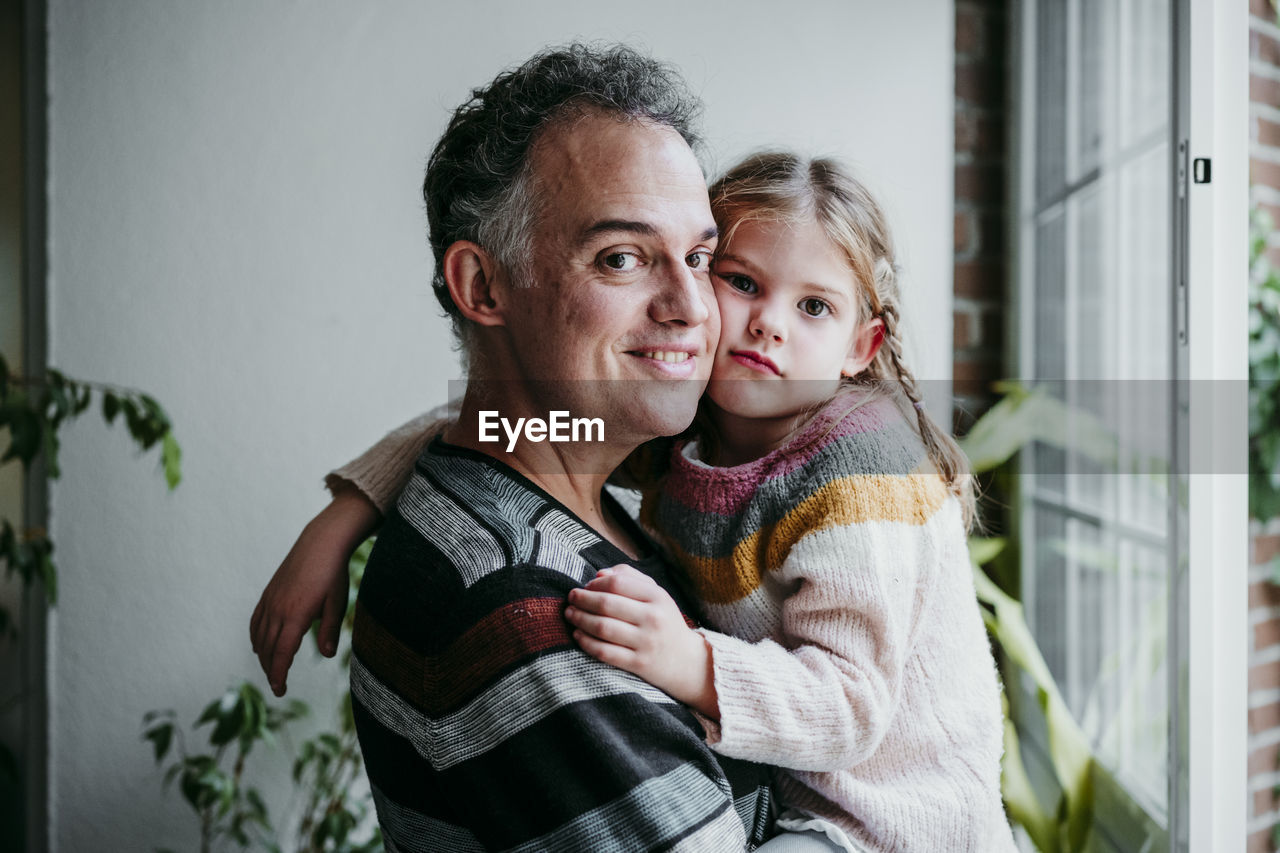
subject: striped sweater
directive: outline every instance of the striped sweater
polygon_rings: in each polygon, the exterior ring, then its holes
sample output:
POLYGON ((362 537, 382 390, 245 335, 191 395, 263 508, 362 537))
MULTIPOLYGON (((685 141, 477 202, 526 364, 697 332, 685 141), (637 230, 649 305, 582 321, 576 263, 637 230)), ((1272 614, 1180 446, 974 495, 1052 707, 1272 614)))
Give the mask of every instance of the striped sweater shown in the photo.
POLYGON ((717 632, 703 631, 711 646, 720 720, 703 720, 709 744, 720 754, 778 765, 777 799, 792 810, 832 822, 858 847, 871 851, 1013 851, 1014 845, 1000 799, 1002 723, 998 680, 975 596, 958 502, 928 465, 922 446, 892 401, 883 398, 864 403, 846 392, 823 409, 783 447, 746 465, 717 469, 698 462, 688 448, 675 450, 662 492, 645 498, 641 518, 671 551, 717 632))
MULTIPOLYGON (((717 755, 707 748, 701 727, 688 710, 640 679, 588 657, 573 642, 562 613, 568 590, 589 580, 601 568, 627 561, 674 591, 661 557, 631 560, 522 475, 490 457, 435 440, 427 449, 382 529, 365 573, 357 602, 351 669, 353 711, 379 818, 388 851, 592 851, 635 850, 740 851, 763 840, 770 807, 765 768, 717 755)), ((615 504, 609 504, 638 542, 647 540, 615 504)))

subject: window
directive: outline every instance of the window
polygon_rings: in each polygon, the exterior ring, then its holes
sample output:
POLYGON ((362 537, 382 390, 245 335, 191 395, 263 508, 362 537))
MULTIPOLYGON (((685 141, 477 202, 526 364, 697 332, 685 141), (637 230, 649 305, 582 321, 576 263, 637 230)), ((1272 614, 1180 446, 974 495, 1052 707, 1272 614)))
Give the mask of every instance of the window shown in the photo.
POLYGON ((1134 850, 1167 844, 1169 723, 1170 479, 1174 365, 1171 217, 1172 51, 1171 3, 1154 1, 1030 0, 1019 5, 1019 167, 1015 190, 1018 318, 1017 375, 1061 400, 1071 413, 1062 432, 1072 440, 1070 449, 1038 442, 1024 455, 1017 510, 1023 592, 1029 622, 1058 686, 1125 806, 1114 816, 1095 813, 1098 849, 1134 850))

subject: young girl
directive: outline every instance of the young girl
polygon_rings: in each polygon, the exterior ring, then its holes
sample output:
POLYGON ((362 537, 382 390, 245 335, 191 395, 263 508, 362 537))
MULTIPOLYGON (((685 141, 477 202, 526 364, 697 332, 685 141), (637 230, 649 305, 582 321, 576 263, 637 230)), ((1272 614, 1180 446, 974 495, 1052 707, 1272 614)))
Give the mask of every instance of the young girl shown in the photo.
MULTIPOLYGON (((715 631, 689 628, 671 598, 646 576, 625 566, 603 571, 584 588, 572 590, 566 616, 585 652, 638 675, 694 709, 715 751, 777 766, 781 834, 761 850, 1008 851, 1015 849, 1000 799, 1001 714, 998 682, 972 585, 965 533, 973 512, 973 494, 962 453, 925 413, 915 380, 903 362, 894 256, 884 216, 866 189, 833 162, 777 153, 749 157, 711 187, 712 207, 722 236, 713 271, 723 331, 698 423, 683 439, 642 449, 669 448, 650 469, 640 517, 679 565, 715 631)), ((423 440, 411 429, 387 440, 340 473, 359 483, 423 440)))
POLYGON ((571 594, 567 616, 586 652, 639 675, 699 711, 709 744, 722 754, 777 765, 781 828, 818 831, 845 850, 1013 850, 999 796, 1002 719, 994 666, 975 599, 964 536, 974 506, 963 454, 925 414, 915 381, 903 362, 893 250, 883 215, 864 187, 831 162, 770 153, 750 158, 727 173, 710 191, 722 237, 713 272, 723 327, 696 439, 676 444, 659 489, 646 491, 641 517, 684 571, 715 631, 691 631, 657 585, 633 569, 612 570, 571 594), (711 647, 713 676, 685 662, 699 659, 688 638, 694 634, 711 647))

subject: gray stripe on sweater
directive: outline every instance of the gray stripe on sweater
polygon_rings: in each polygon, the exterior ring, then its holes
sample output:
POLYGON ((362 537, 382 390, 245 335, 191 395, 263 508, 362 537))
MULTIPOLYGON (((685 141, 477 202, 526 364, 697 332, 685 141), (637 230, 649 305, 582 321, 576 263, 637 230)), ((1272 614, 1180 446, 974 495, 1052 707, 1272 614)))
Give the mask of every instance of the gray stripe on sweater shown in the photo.
POLYGON ((441 771, 491 750, 520 731, 571 704, 615 695, 636 694, 657 706, 674 706, 671 697, 635 676, 595 660, 575 648, 537 658, 498 679, 456 711, 435 719, 422 713, 388 688, 353 655, 350 667, 352 693, 382 726, 411 742, 418 753, 441 771))
POLYGON ((489 574, 513 565, 536 565, 563 573, 581 584, 596 572, 580 555, 583 550, 599 542, 598 536, 554 507, 533 522, 534 516, 547 505, 544 498, 491 467, 469 459, 451 456, 431 455, 425 459, 428 473, 443 485, 443 491, 434 486, 419 472, 414 473, 396 507, 409 524, 429 542, 450 542, 448 557, 467 588, 489 574), (477 522, 477 516, 485 518, 485 526, 477 522))
POLYGON ((695 849, 700 851, 743 850, 745 843, 743 831, 734 810, 724 808, 729 791, 706 776, 695 765, 685 764, 657 777, 646 780, 615 800, 586 812, 555 830, 511 849, 511 853, 534 853, 552 850, 579 851, 647 851, 674 840, 684 828, 696 825, 724 809, 709 825, 715 831, 709 835, 699 832, 700 842, 695 849))

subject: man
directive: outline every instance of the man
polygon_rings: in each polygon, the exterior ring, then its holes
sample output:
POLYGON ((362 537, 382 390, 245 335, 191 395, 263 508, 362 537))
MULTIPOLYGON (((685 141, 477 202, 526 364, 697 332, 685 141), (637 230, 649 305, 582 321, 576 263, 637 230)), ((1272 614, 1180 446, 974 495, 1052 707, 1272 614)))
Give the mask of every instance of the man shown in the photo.
MULTIPOLYGON (((626 562, 648 573, 681 600, 636 524, 602 490, 607 477, 640 443, 687 427, 708 377, 720 325, 708 277, 716 233, 689 123, 696 107, 671 71, 624 48, 602 51, 576 46, 545 53, 502 75, 458 109, 432 155, 424 183, 439 298, 455 323, 470 369, 458 420, 419 459, 414 477, 383 525, 358 600, 351 677, 355 718, 383 832, 390 850, 739 850, 763 840, 769 802, 762 769, 715 756, 689 711, 634 676, 591 659, 575 645, 562 615, 567 592, 609 566, 626 562), (553 410, 602 421, 599 441, 482 441, 482 418, 545 419, 553 410)), ((277 689, 297 644, 297 604, 282 603, 269 586, 253 620, 254 643, 277 689), (284 668, 267 660, 285 649, 284 668)))

